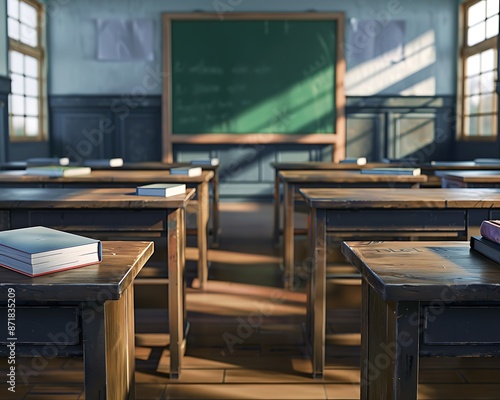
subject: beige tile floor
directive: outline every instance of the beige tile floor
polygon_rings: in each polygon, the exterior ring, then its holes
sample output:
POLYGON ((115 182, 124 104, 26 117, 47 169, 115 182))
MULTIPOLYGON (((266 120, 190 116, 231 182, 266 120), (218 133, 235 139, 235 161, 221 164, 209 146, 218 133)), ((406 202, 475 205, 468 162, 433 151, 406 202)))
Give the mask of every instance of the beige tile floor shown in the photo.
MULTIPOLYGON (((320 380, 310 379, 311 366, 305 346, 303 331, 305 312, 305 295, 302 291, 292 292, 281 290, 280 252, 271 245, 271 205, 222 203, 222 221, 223 235, 220 249, 210 251, 211 266, 209 283, 206 290, 189 289, 187 299, 191 329, 181 378, 175 381, 169 380, 168 335, 165 329, 168 316, 164 310, 139 309, 136 316, 137 333, 136 338, 136 399, 359 399, 359 287, 351 282, 340 281, 329 290, 327 365, 325 376, 320 380)), ((422 359, 420 375, 419 398, 439 400, 464 399, 500 399, 500 359, 442 359, 422 359)), ((0 399, 67 400, 84 399, 82 358, 52 359, 35 375, 30 376, 27 384, 18 384, 16 394, 8 393, 4 378, 0 380, 0 399)), ((304 252, 304 240, 298 239, 298 252, 304 252)), ((37 360, 19 359, 29 367, 37 360)), ((0 376, 5 376, 5 359, 0 368, 0 376)), ((192 259, 196 253, 189 249, 187 257, 192 259)))

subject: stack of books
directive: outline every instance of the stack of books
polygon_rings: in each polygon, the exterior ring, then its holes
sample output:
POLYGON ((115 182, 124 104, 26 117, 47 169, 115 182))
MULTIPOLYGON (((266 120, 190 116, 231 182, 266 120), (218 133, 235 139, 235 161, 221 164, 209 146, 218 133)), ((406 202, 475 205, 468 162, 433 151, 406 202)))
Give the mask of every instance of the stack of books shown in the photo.
POLYGON ((481 223, 480 230, 481 236, 475 236, 471 237, 470 244, 471 249, 476 251, 496 262, 500 264, 500 220, 486 220, 481 223))
POLYGON ((0 265, 6 268, 31 277, 72 269, 98 263, 102 260, 102 248, 99 240, 89 238, 41 226, 31 227, 4 231, 0 232, 0 265))

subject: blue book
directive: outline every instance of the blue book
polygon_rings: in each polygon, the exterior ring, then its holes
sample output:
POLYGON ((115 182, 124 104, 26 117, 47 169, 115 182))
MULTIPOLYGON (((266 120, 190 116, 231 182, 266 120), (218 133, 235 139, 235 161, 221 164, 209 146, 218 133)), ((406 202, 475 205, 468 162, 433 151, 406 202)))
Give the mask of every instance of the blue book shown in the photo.
POLYGON ((192 177, 195 176, 200 176, 202 173, 202 168, 200 167, 176 167, 174 168, 170 168, 170 174, 173 175, 183 175, 192 177))
POLYGON ((40 166, 38 167, 27 167, 25 171, 25 175, 36 175, 52 177, 65 177, 76 176, 87 175, 91 173, 91 167, 61 166, 40 166))
POLYGON ((102 252, 101 241, 41 226, 37 226, 0 232, 0 265, 29 276, 36 276, 97 263, 102 260, 102 252))
POLYGON ((207 159, 199 159, 190 161, 191 165, 204 166, 215 166, 219 165, 219 159, 217 158, 211 158, 207 159))
POLYGON ((157 184, 152 184, 140 186, 136 188, 136 195, 143 196, 155 196, 168 197, 186 193, 186 185, 184 184, 155 183, 157 184))

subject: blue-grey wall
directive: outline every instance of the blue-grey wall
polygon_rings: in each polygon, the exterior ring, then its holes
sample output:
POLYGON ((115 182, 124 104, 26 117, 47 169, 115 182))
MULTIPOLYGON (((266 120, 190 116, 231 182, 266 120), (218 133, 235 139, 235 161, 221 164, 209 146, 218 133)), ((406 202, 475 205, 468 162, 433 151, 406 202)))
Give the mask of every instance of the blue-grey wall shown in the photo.
MULTIPOLYGON (((268 12, 333 11, 345 12, 347 43, 349 43, 352 31, 358 20, 373 20, 381 27, 388 21, 405 21, 405 60, 382 58, 359 64, 353 63, 351 56, 360 49, 354 45, 347 46, 348 72, 346 79, 346 94, 355 96, 381 94, 388 95, 400 94, 407 95, 447 95, 455 93, 456 79, 455 68, 456 56, 457 0, 350 0, 317 0, 313 2, 302 0, 231 0, 172 0, 168 2, 157 1, 109 0, 65 0, 48 12, 48 34, 47 41, 50 61, 49 95, 84 94, 120 94, 129 93, 142 82, 146 75, 161 68, 161 12, 189 12, 195 10, 210 12, 241 12, 264 11, 268 12), (96 20, 100 18, 124 19, 137 18, 147 18, 155 21, 154 62, 104 62, 96 60, 96 20), (215 9, 215 5, 225 5, 225 10, 215 9)), ((149 90, 149 94, 161 94, 161 84, 149 90)))
POLYGON ((6 4, 7 0, 0 0, 0 76, 5 76, 8 74, 7 53, 7 30, 6 23, 7 25, 6 16, 6 4))

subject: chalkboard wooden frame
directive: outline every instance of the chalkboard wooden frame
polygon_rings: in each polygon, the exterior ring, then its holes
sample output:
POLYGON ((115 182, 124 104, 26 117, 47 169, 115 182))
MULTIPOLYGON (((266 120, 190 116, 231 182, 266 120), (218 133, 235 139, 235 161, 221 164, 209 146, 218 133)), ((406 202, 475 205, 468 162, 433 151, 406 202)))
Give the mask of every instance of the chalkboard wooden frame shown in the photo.
POLYGON ((345 157, 345 141, 346 135, 344 79, 345 75, 344 42, 345 17, 343 13, 325 13, 306 12, 302 13, 227 13, 223 15, 223 20, 279 20, 336 21, 337 33, 335 76, 335 133, 282 134, 261 132, 236 134, 224 133, 176 134, 173 129, 172 107, 173 109, 172 82, 172 56, 171 52, 172 28, 172 21, 221 20, 221 15, 214 13, 166 13, 162 14, 163 40, 163 87, 162 106, 163 162, 173 162, 173 153, 172 148, 174 143, 201 144, 266 144, 289 143, 333 145, 333 161, 339 161, 345 157))

